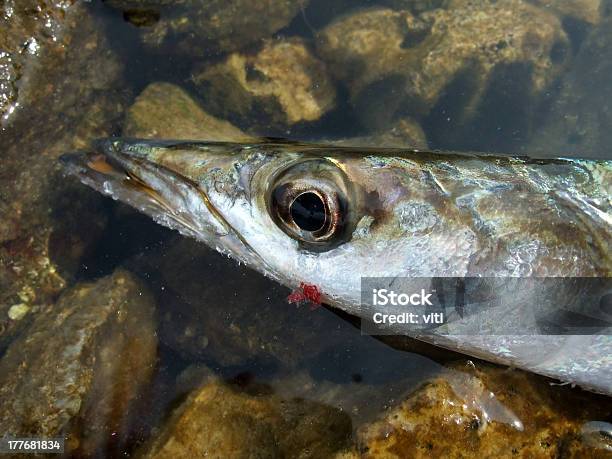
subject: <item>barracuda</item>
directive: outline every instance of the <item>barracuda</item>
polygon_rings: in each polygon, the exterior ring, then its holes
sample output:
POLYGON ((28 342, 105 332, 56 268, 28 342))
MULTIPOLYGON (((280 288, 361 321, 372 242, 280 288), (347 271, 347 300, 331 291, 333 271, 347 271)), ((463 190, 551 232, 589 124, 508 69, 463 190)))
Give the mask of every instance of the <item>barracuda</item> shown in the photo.
MULTIPOLYGON (((229 255, 292 289, 304 284, 317 286, 325 303, 370 321, 376 309, 362 303, 361 281, 363 277, 414 278, 434 277, 553 278, 610 278, 612 267, 610 244, 612 240, 612 162, 569 159, 544 159, 390 149, 367 149, 266 141, 245 144, 212 142, 156 142, 127 139, 100 141, 93 152, 71 154, 61 157, 67 171, 91 187, 131 205, 160 222, 229 255)), ((601 306, 605 318, 597 334, 537 334, 537 323, 527 324, 530 333, 509 336, 470 333, 474 322, 463 326, 462 333, 420 333, 402 329, 397 330, 434 344, 499 363, 515 366, 612 395, 612 314, 608 298, 601 306)), ((515 292, 507 288, 501 314, 513 313, 515 292)))

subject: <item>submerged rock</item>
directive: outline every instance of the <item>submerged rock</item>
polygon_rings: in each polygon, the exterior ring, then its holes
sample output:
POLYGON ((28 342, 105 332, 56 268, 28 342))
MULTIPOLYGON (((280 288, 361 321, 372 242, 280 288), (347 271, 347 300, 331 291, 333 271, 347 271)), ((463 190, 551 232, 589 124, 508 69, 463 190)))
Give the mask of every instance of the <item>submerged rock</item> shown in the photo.
POLYGON ((224 61, 216 65, 206 64, 194 72, 193 80, 206 103, 214 113, 229 119, 240 121, 244 124, 282 126, 303 122, 316 121, 335 106, 336 98, 335 88, 327 73, 325 65, 312 54, 303 40, 296 38, 284 40, 266 41, 263 47, 255 54, 234 53, 224 61))
MULTIPOLYGON (((298 397, 314 401, 337 408, 351 415, 354 428, 376 420, 388 407, 392 406, 422 384, 423 380, 438 374, 443 368, 428 358, 420 355, 394 351, 368 337, 350 335, 348 339, 323 352, 308 363, 309 370, 293 370, 286 374, 277 374, 269 383, 273 388, 275 393, 285 398, 298 397)), ((354 330, 355 335, 360 331, 354 330)))
POLYGON ((103 0, 105 5, 121 10, 123 13, 123 19, 128 22, 137 27, 151 27, 158 23, 161 15, 185 3, 185 0, 103 0))
POLYGON ((7 125, 15 110, 24 104, 21 98, 21 90, 29 85, 29 75, 33 73, 42 49, 51 47, 58 51, 62 48, 62 37, 65 26, 65 14, 77 0, 7 0, 0 3, 0 128, 7 125))
POLYGON ((330 457, 333 453, 346 447, 351 434, 351 420, 345 413, 321 404, 298 399, 285 400, 268 393, 264 387, 259 391, 253 389, 246 391, 214 380, 196 390, 182 403, 146 450, 142 457, 153 458, 230 457, 235 458, 260 457, 286 457, 317 458, 330 457))
POLYGON ((570 457, 602 457, 603 450, 594 449, 582 440, 582 427, 588 420, 605 418, 611 414, 603 396, 600 403, 590 395, 565 387, 551 388, 546 379, 528 373, 481 364, 475 367, 468 373, 448 373, 432 380, 414 392, 400 404, 383 415, 379 421, 362 427, 358 433, 358 448, 363 457, 424 457, 460 457, 466 454, 482 457, 524 457, 545 458, 565 456, 570 457))
POLYGON ((408 10, 414 13, 417 13, 434 9, 447 7, 452 0, 384 0, 380 3, 383 3, 395 9, 402 10, 408 10))
MULTIPOLYGON (((0 180, 0 350, 27 325, 40 309, 53 302, 79 264, 79 258, 94 245, 104 223, 104 216, 99 215, 102 199, 74 182, 63 177, 57 159, 61 153, 88 146, 91 139, 108 135, 114 130, 113 121, 120 117, 126 96, 122 86, 122 67, 116 56, 108 47, 106 38, 82 2, 69 7, 70 2, 62 2, 63 17, 61 31, 40 42, 36 55, 28 57, 27 66, 22 66, 18 100, 19 104, 0 134, 0 141, 3 146, 0 180), (17 303, 25 303, 30 311, 21 321, 12 320, 7 312, 17 303), (65 201, 69 196, 74 200, 82 200, 82 205, 65 201)), ((11 27, 24 26, 40 18, 27 9, 16 19, 23 5, 17 6, 10 2, 4 6, 14 6, 11 27)), ((10 31, 18 36, 19 29, 10 31)), ((5 29, 0 28, 0 36, 5 29)))
POLYGON ((544 8, 549 8, 561 15, 569 17, 586 22, 586 23, 595 24, 599 23, 604 6, 602 4, 602 0, 534 0, 534 2, 544 8))
POLYGON ((119 9, 144 9, 175 5, 180 5, 186 3, 186 0, 103 0, 106 5, 119 9))
MULTIPOLYGON (((332 23, 322 30, 318 42, 318 52, 337 77, 346 84, 357 112, 368 127, 386 128, 396 116, 424 116, 430 113, 448 91, 455 97, 452 104, 455 112, 445 114, 444 135, 454 134, 448 130, 461 128, 482 111, 483 99, 496 84, 512 82, 517 105, 534 98, 549 86, 566 66, 568 40, 556 15, 536 7, 522 0, 483 0, 467 1, 455 0, 445 9, 435 9, 416 16, 409 12, 381 8, 357 12, 332 23)), ((498 106, 487 116, 499 119, 500 111, 498 106)))
POLYGON ((190 1, 175 5, 172 9, 162 10, 161 19, 152 27, 143 29, 143 42, 153 50, 186 54, 193 57, 203 57, 236 50, 255 43, 288 25, 303 7, 307 6, 308 0, 260 0, 255 2, 248 0, 214 0, 210 1, 190 1))
POLYGON ((164 139, 235 141, 247 141, 251 138, 239 129, 228 122, 219 119, 205 112, 201 106, 184 90, 178 86, 168 83, 159 82, 149 84, 136 99, 134 104, 127 111, 123 132, 124 136, 141 138, 164 139))
POLYGON ((406 148, 427 149, 428 146, 425 133, 418 122, 411 118, 405 118, 397 121, 388 129, 366 136, 355 137, 331 141, 333 145, 377 148, 387 147, 388 148, 406 148))
POLYGON ((0 361, 0 429, 5 434, 20 437, 67 437, 67 452, 88 456, 119 451, 129 431, 131 420, 139 414, 132 410, 134 403, 151 378, 156 362, 157 339, 155 331, 154 306, 151 296, 133 276, 124 271, 118 271, 93 283, 78 284, 63 294, 56 305, 47 307, 38 313, 31 327, 12 343, 0 361))
POLYGON ((610 78, 612 71, 612 20, 608 19, 591 32, 583 44, 576 58, 572 69, 564 78, 560 92, 550 107, 546 120, 538 131, 534 133, 530 151, 545 155, 586 156, 605 159, 610 159, 610 146, 612 142, 612 108, 609 102, 612 98, 612 86, 610 78))

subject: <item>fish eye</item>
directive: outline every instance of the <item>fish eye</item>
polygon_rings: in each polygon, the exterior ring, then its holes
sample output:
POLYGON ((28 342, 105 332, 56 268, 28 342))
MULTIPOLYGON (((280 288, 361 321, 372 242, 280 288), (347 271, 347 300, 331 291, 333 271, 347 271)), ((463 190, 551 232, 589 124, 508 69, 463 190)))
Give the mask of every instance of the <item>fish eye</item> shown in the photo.
POLYGON ((272 194, 271 207, 272 216, 283 230, 290 236, 303 242, 318 244, 327 243, 335 238, 342 229, 346 206, 343 199, 333 187, 328 184, 319 181, 314 183, 307 180, 282 184, 275 188, 272 194))
POLYGON ((269 212, 274 221, 286 234, 300 242, 303 248, 319 251, 329 249, 341 243, 346 235, 350 219, 350 211, 346 184, 336 167, 325 162, 317 161, 308 161, 294 166, 277 177, 271 188, 268 200, 269 212))

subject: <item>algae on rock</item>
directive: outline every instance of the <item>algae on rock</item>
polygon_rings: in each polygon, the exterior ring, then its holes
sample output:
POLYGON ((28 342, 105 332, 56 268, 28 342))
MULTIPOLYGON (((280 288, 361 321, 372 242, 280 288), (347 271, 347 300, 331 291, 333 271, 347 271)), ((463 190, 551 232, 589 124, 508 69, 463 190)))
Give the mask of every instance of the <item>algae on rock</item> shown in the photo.
POLYGON ((156 82, 148 85, 136 99, 133 105, 127 110, 123 132, 124 136, 141 138, 197 140, 232 141, 238 142, 252 139, 239 129, 228 122, 217 118, 209 114, 182 88, 170 83, 156 82))
POLYGON ((293 38, 284 40, 268 40, 256 54, 233 53, 227 59, 216 65, 203 65, 194 72, 193 80, 207 106, 217 115, 253 126, 265 126, 281 127, 303 122, 316 121, 336 106, 336 91, 324 64, 312 54, 303 39, 293 38))
MULTIPOLYGON (((521 0, 480 0, 468 1, 454 0, 444 9, 434 9, 415 16, 411 12, 380 8, 356 12, 336 20, 320 31, 317 51, 336 77, 348 87, 353 105, 366 127, 384 129, 398 117, 406 116, 423 117, 429 115, 447 92, 452 90, 454 113, 447 116, 454 130, 461 130, 482 111, 483 100, 495 83, 513 81, 516 97, 528 104, 549 87, 567 66, 569 42, 556 15, 521 0), (516 74, 523 76, 517 82, 516 74)), ((498 106, 486 116, 494 118, 508 107, 498 106)), ((449 136, 449 126, 442 129, 449 136)))
MULTIPOLYGON (((18 105, 0 134, 3 149, 0 182, 0 350, 22 330, 40 309, 53 302, 79 265, 79 258, 95 244, 105 219, 100 213, 102 198, 90 193, 73 181, 64 178, 57 158, 63 153, 88 146, 92 139, 110 135, 122 113, 127 94, 122 78, 122 65, 114 52, 109 48, 107 39, 87 8, 80 2, 69 7, 70 2, 63 2, 61 26, 52 22, 59 28, 49 41, 40 41, 36 55, 29 56, 19 87, 18 105), (29 313, 20 321, 12 320, 6 312, 17 303, 28 304, 29 313), (83 199, 80 204, 66 205, 67 196, 83 199), (59 247, 70 247, 74 250, 58 253, 59 247), (77 212, 80 218, 72 218, 77 212), (66 226, 73 221, 73 227, 66 226)), ((24 24, 37 19, 26 10, 24 24)), ((14 9, 14 24, 20 23, 16 17, 20 9, 14 9)))
POLYGON ((592 448, 582 440, 582 426, 589 420, 608 416, 612 413, 603 404, 588 398, 584 392, 568 387, 551 389, 549 381, 544 378, 521 371, 501 368, 482 363, 470 363, 459 372, 444 374, 426 383, 398 405, 382 415, 381 420, 361 427, 357 435, 358 449, 366 458, 389 457, 458 457, 468 453, 480 457, 519 457, 550 458, 566 454, 570 457, 596 457, 603 451, 592 448))
POLYGON ((128 434, 134 415, 133 406, 150 380, 155 368, 157 351, 153 300, 142 284, 126 271, 120 270, 111 275, 91 283, 78 284, 65 292, 55 305, 51 305, 38 313, 30 328, 12 343, 0 361, 0 428, 5 434, 21 437, 34 436, 48 438, 67 436, 67 452, 85 455, 111 453, 115 447, 119 451, 128 434))
POLYGON ((285 400, 267 392, 265 388, 245 390, 217 381, 211 381, 193 392, 173 414, 158 436, 147 446, 143 457, 156 458, 230 457, 235 458, 266 457, 288 457, 315 458, 330 457, 333 453, 346 447, 351 434, 351 422, 349 416, 339 410, 316 403, 298 399, 285 400))

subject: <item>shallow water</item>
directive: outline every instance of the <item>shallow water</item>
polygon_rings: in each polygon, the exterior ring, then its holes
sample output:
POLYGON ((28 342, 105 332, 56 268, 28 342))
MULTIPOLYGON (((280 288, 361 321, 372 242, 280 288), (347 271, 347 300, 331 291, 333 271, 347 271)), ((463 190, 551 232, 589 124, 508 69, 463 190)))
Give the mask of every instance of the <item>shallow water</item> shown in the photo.
POLYGON ((605 1, 449 1, 267 0, 259 6, 240 0, 229 2, 111 0, 107 1, 0 3, 0 107, 2 111, 0 196, 0 436, 65 438, 66 456, 251 457, 612 457, 610 398, 516 370, 496 366, 404 338, 362 336, 358 320, 330 308, 288 303, 290 291, 196 242, 184 238, 122 204, 102 197, 62 174, 57 159, 64 152, 86 148, 92 139, 111 136, 226 139, 247 135, 377 146, 413 146, 430 149, 491 151, 552 157, 562 155, 610 159, 612 41, 610 7, 605 1))

